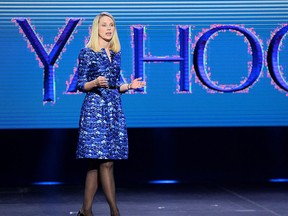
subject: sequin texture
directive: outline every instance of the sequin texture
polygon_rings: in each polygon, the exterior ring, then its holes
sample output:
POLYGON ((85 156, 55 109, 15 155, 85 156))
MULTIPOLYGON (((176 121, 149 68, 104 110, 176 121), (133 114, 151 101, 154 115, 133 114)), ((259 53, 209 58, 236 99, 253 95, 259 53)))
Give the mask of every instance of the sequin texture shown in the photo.
POLYGON ((99 52, 95 52, 88 48, 83 48, 80 52, 78 59, 78 77, 77 88, 81 91, 85 92, 84 88, 84 84, 95 79, 99 76, 105 76, 108 80, 109 88, 102 88, 96 87, 86 93, 82 106, 80 114, 79 127, 79 138, 76 153, 76 158, 87 158, 110 159, 128 159, 128 140, 127 135, 126 122, 122 107, 121 98, 121 93, 119 92, 120 80, 120 62, 121 52, 116 53, 110 50, 111 58, 111 63, 104 49, 99 52))

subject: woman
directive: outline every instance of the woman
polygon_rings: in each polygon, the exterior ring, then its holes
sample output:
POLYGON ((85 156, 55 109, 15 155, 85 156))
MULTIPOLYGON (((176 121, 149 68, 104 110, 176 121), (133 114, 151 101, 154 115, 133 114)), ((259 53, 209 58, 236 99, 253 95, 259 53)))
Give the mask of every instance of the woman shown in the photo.
POLYGON ((86 176, 83 204, 77 216, 92 216, 92 203, 100 181, 103 189, 103 190, 110 208, 110 214, 114 216, 120 215, 116 202, 115 195, 115 185, 113 171, 113 166, 114 160, 124 159, 128 159, 128 141, 127 136, 126 123, 121 104, 120 94, 132 89, 142 88, 147 84, 139 78, 134 79, 130 84, 124 84, 120 82, 120 44, 116 28, 115 21, 112 15, 106 12, 103 12, 96 16, 93 22, 90 39, 85 48, 81 49, 78 59, 78 79, 77 88, 86 94, 81 110, 79 126, 79 139, 75 158, 84 159, 88 162, 88 170, 86 176))

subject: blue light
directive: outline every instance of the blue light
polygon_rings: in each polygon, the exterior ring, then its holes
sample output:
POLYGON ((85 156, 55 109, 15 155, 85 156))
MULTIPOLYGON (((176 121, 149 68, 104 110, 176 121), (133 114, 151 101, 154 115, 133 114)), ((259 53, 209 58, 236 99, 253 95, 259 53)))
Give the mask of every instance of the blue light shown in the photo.
POLYGON ((276 178, 274 179, 270 179, 269 182, 277 183, 281 183, 286 182, 287 184, 288 180, 287 178, 276 178))
POLYGON ((47 181, 45 182, 34 182, 33 185, 60 185, 64 183, 61 182, 47 181))
POLYGON ((177 184, 180 182, 177 180, 152 180, 148 182, 151 184, 177 184))

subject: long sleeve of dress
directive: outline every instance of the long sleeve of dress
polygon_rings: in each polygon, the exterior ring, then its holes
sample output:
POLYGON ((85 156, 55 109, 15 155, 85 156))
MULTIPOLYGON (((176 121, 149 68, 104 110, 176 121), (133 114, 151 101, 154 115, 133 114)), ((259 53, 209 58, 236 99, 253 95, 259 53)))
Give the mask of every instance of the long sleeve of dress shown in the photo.
POLYGON ((84 87, 85 83, 89 81, 88 78, 88 73, 90 69, 91 63, 90 58, 91 60, 91 52, 87 49, 85 48, 81 50, 78 57, 78 74, 77 89, 80 91, 85 92, 84 87))

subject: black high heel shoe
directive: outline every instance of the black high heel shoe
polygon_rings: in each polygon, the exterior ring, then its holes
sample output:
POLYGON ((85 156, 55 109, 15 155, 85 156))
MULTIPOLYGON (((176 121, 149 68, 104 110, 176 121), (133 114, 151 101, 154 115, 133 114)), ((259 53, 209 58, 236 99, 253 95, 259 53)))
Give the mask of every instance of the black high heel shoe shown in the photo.
POLYGON ((80 210, 77 214, 77 216, 85 216, 84 213, 83 214, 80 210))

